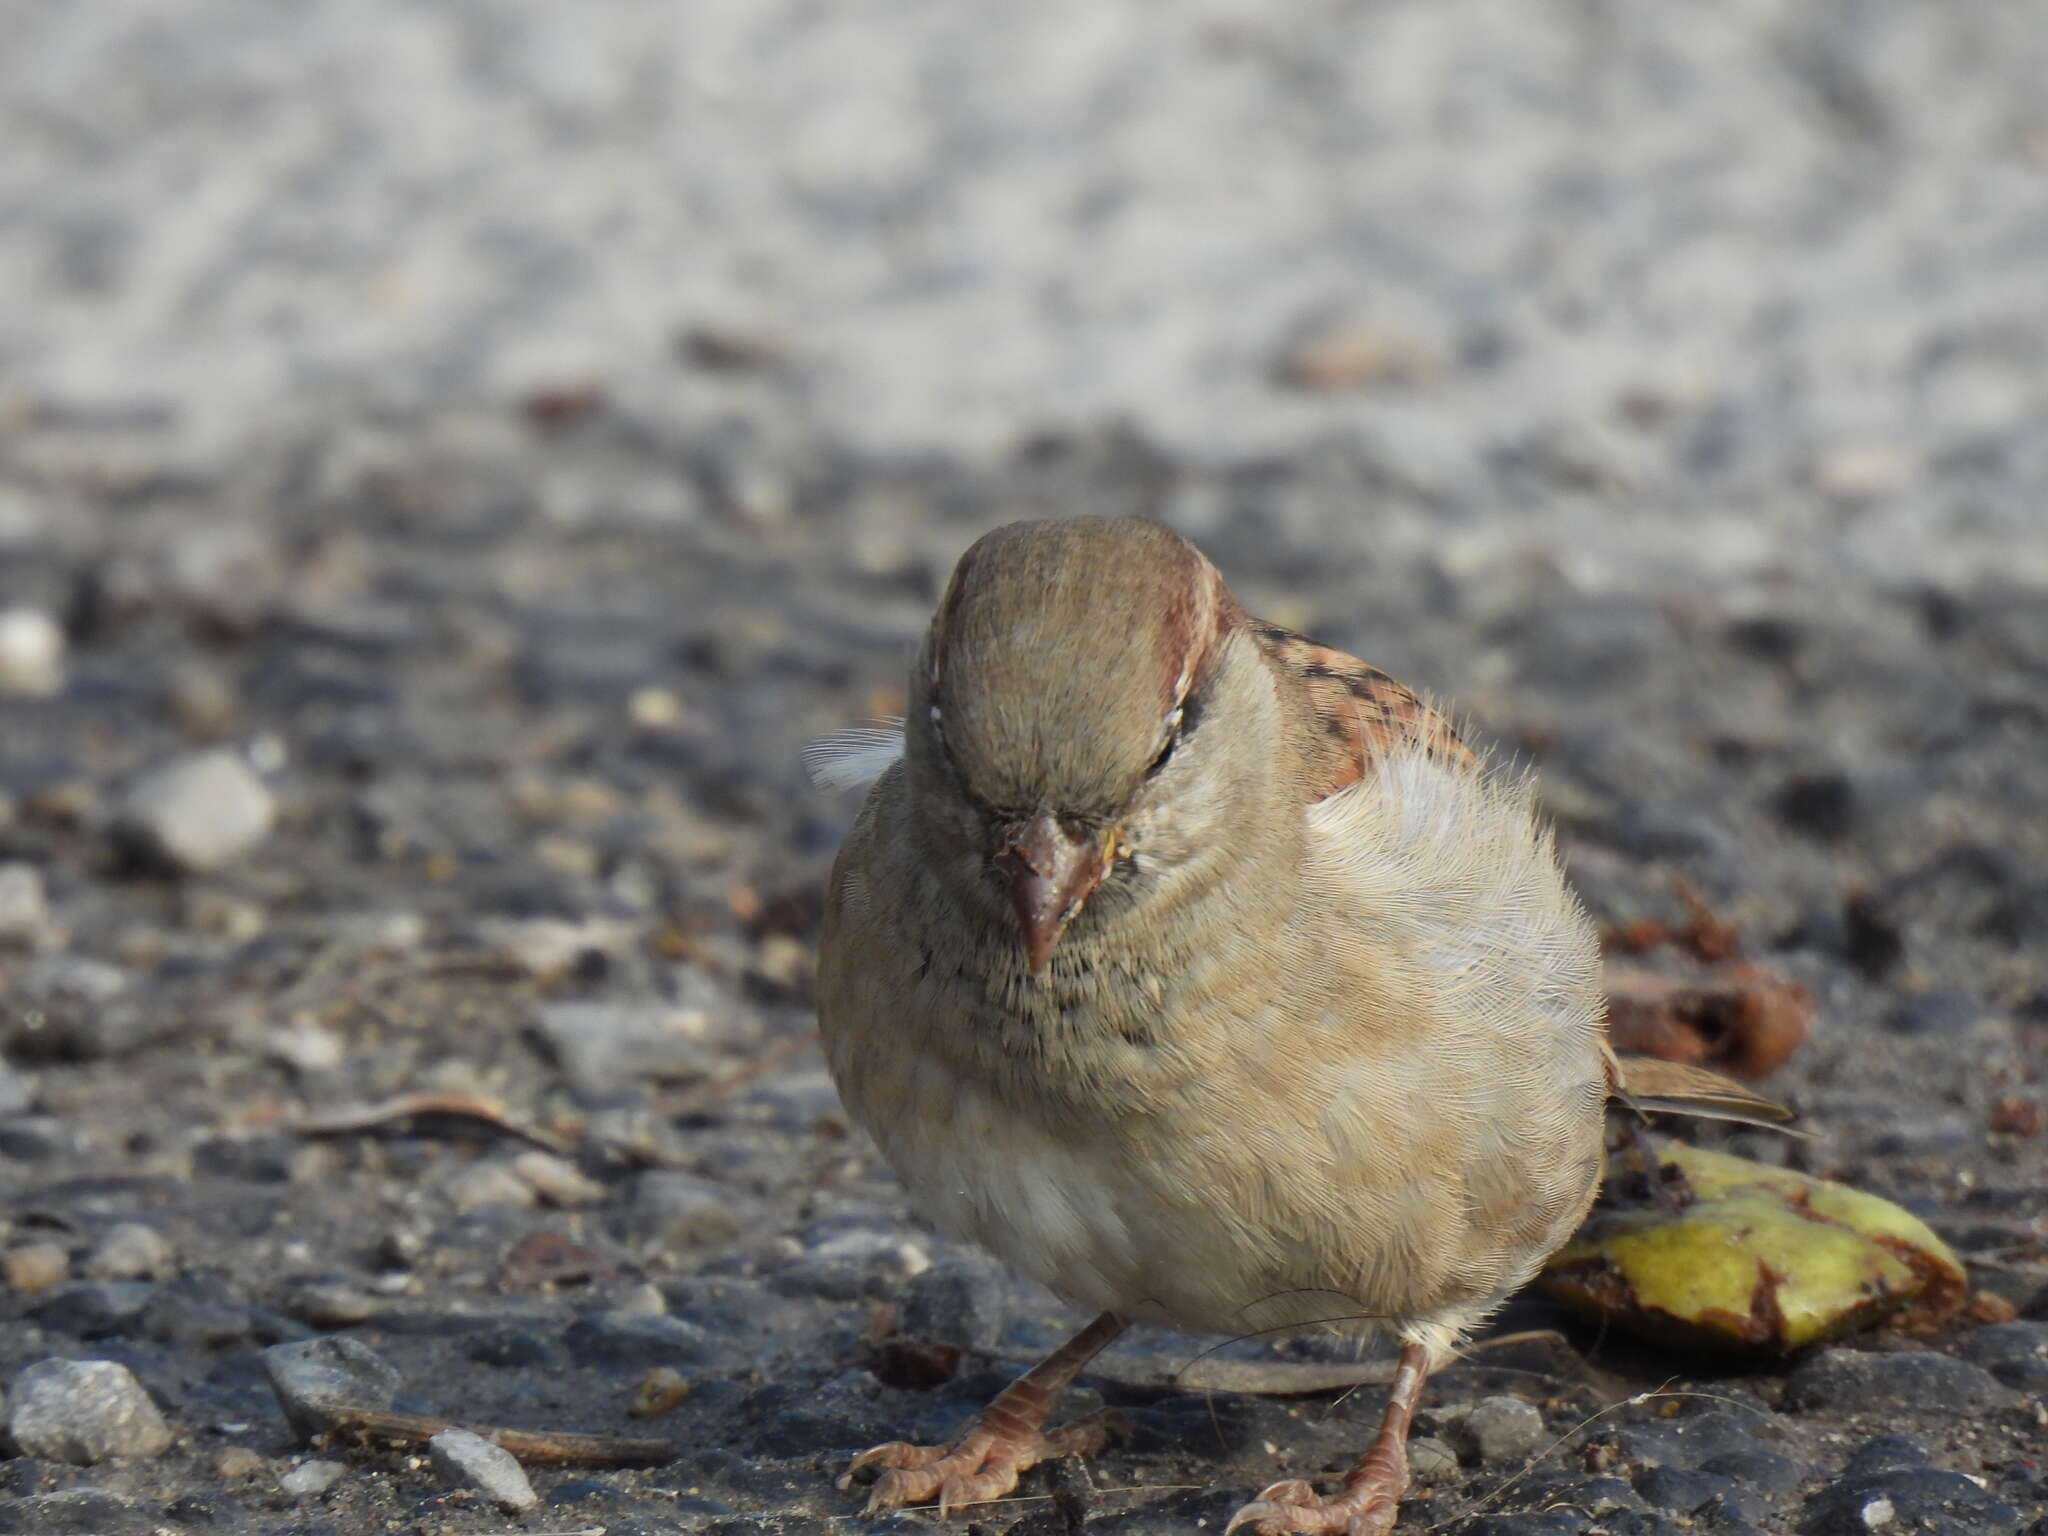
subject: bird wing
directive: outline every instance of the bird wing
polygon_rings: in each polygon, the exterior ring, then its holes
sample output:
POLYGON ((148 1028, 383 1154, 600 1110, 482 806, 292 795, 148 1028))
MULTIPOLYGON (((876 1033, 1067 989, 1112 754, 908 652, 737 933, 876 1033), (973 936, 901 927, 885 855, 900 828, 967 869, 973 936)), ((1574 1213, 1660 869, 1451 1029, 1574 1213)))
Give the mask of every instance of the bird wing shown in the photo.
MULTIPOLYGON (((1463 742, 1445 716, 1427 700, 1377 668, 1279 626, 1252 621, 1251 632, 1274 668, 1298 684, 1312 721, 1309 764, 1310 802, 1323 802, 1395 758, 1415 753, 1476 776, 1485 774, 1484 762, 1463 742)), ((1640 1111, 1677 1113, 1784 1129, 1793 1113, 1775 1102, 1705 1068, 1639 1056, 1619 1056, 1603 1045, 1611 1097, 1640 1111)))
POLYGON ((1796 1134, 1789 1124, 1796 1118, 1790 1109, 1717 1073, 1694 1065, 1638 1055, 1623 1055, 1607 1051, 1609 1093, 1616 1102, 1638 1112, 1678 1113, 1696 1118, 1723 1119, 1796 1134))
POLYGON ((1479 768, 1479 759, 1463 742, 1444 715, 1428 701, 1388 675, 1350 655, 1275 625, 1253 620, 1250 631, 1272 666, 1297 685, 1313 720, 1308 765, 1309 799, 1317 802, 1362 779, 1373 766, 1398 752, 1420 749, 1424 755, 1463 768, 1479 768))

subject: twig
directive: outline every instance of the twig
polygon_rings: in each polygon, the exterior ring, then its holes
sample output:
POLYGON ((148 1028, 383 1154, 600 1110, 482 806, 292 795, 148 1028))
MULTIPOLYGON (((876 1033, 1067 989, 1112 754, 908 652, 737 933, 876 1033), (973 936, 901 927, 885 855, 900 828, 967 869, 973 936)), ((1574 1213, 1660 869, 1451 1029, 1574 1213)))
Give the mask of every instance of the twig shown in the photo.
POLYGON ((615 1467, 662 1464, 679 1456, 682 1448, 664 1440, 485 1426, 428 1415, 362 1408, 344 1407, 319 1410, 324 1432, 350 1439, 393 1441, 406 1444, 422 1444, 451 1428, 462 1428, 496 1444, 523 1463, 538 1465, 582 1465, 615 1467))
POLYGON ((512 1119, 502 1103, 470 1094, 429 1091, 408 1092, 373 1104, 348 1106, 321 1114, 308 1114, 288 1123, 287 1129, 304 1136, 344 1135, 377 1128, 401 1119, 438 1115, 472 1120, 560 1156, 573 1155, 573 1148, 551 1135, 512 1119))

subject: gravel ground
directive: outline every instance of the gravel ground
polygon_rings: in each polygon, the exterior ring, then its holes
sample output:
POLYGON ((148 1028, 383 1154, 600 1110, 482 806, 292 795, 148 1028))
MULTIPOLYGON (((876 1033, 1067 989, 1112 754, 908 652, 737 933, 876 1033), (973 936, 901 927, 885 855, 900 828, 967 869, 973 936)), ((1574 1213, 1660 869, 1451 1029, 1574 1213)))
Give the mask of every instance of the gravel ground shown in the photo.
MULTIPOLYGON (((0 80, 0 728, 0 1375, 13 1460, 0 1461, 0 1531, 811 1531, 858 1506, 832 1482, 851 1450, 896 1435, 942 1436, 1071 1317, 916 1224, 807 1049, 819 879, 854 806, 802 783, 802 741, 893 705, 909 648, 957 550, 998 520, 1078 509, 1151 511, 1200 539, 1251 605, 1459 701, 1480 734, 1537 766, 1580 888, 1603 920, 1675 916, 1682 875, 1818 999, 1816 1035, 1777 1080, 1822 1134, 1804 1160, 1922 1213, 2018 1319, 1748 1371, 1584 1332, 1447 1370, 1425 1400, 1433 1485, 1402 1526, 1501 1533, 2048 1531, 2048 1379, 2048 750, 2048 35, 2008 3, 1751 5, 1707 15, 1589 4, 1150 8, 1047 4, 997 24, 945 5, 496 5, 18 4, 0 80), (459 1433, 401 1450, 301 1443, 334 1381, 399 1413, 670 1441, 680 1454, 647 1469, 514 1468, 459 1433), (968 1355, 936 1388, 869 1342, 880 1307, 968 1355), (524 1136, 449 1109, 486 1099, 524 1136)), ((1213 1342, 1146 1334, 1073 1396, 1126 1409, 1132 1440, 973 1518, 1019 1536, 1210 1529, 1264 1481, 1338 1467, 1369 1433, 1377 1398, 1166 1391, 1143 1380, 1213 1342)), ((1315 1340, 1232 1349, 1254 1363, 1318 1356, 1315 1340)))

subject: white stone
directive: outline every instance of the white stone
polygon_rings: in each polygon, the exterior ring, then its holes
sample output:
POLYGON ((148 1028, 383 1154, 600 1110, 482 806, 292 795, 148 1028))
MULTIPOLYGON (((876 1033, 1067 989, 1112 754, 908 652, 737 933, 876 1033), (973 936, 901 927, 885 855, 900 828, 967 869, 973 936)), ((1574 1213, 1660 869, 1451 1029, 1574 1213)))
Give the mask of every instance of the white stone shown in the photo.
POLYGON ((314 1496, 325 1492, 346 1473, 347 1469, 343 1463, 326 1460, 311 1460, 299 1464, 280 1476, 278 1480, 279 1487, 283 1492, 298 1497, 314 1496))
POLYGON ((0 865, 0 941, 34 942, 48 930, 49 916, 42 877, 36 866, 19 862, 0 865))
POLYGON ((447 1487, 471 1489, 485 1496, 506 1514, 517 1514, 533 1508, 539 1500, 520 1464, 503 1448, 467 1430, 449 1429, 429 1439, 427 1448, 433 1465, 447 1487))
POLYGON ((145 776, 131 788, 122 817, 123 826, 155 854, 182 870, 203 873, 228 865, 264 839, 275 822, 275 803, 270 791, 241 758, 230 750, 216 749, 183 757, 145 776))
POLYGON ((65 637, 56 622, 39 608, 15 607, 0 611, 0 693, 37 697, 53 695, 62 689, 64 680, 65 637))

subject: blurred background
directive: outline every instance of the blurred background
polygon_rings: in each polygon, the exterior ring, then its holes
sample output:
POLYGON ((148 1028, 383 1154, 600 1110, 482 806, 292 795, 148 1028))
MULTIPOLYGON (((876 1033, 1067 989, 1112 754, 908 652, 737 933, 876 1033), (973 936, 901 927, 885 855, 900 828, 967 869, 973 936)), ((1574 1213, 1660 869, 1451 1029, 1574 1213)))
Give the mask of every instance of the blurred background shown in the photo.
MULTIPOLYGON (((694 1372, 703 1497, 732 1510, 841 1508, 813 1463, 907 1427, 846 1365, 867 1305, 921 1300, 929 1326, 1030 1346, 1057 1322, 913 1222, 806 1050, 820 880, 856 804, 803 782, 801 743, 900 704, 902 670, 957 552, 1011 517, 1145 511, 1200 541, 1252 607, 1454 700, 1482 738, 1537 766, 1578 887, 1616 934, 1690 922, 1695 892, 1813 1021, 1780 1077, 1830 1138, 1814 1164, 1936 1215, 1983 1288, 2042 1315, 2048 885, 2048 26, 2012 0, 1743 0, 1708 7, 1516 0, 963 6, 940 0, 3 0, 0 85, 0 1248, 41 1254, 9 1272, 7 1367, 90 1348, 130 1364, 185 1435, 168 1459, 89 1475, 151 1519, 187 1495, 254 1522, 217 1457, 249 1442, 277 1468, 292 1446, 249 1351, 289 1328, 350 1329, 464 1411, 593 1428, 617 1419, 631 1374, 665 1349, 694 1372), (556 1150, 420 1125, 414 1094, 495 1106, 556 1150), (544 1231, 586 1256, 538 1278, 526 1240, 544 1231), (324 1115, 380 1134, 310 1136, 324 1115)), ((466 1520, 386 1466, 350 1519, 466 1520)), ((614 1530, 680 1496, 614 1475, 614 1530)), ((1244 1409, 1242 1482, 1277 1428, 1244 1409)), ((1177 1475, 1215 1478, 1213 1445, 1177 1475)))
POLYGON ((2025 5, 1752 0, 1673 16, 1600 1, 1146 5, 1066 0, 999 14, 910 0, 819 6, 753 0, 437 3, 112 0, 8 6, 0 336, 13 453, 25 428, 117 431, 148 454, 207 464, 286 422, 510 404, 528 392, 594 385, 619 409, 674 434, 747 433, 771 459, 791 442, 863 455, 996 461, 1039 436, 1122 428, 1178 463, 1339 456, 1375 479, 1369 511, 1423 504, 1451 529, 1498 521, 1548 533, 1559 560, 1627 565, 1643 545, 1715 569, 1845 560, 1901 572, 2022 564, 2038 576, 2044 367, 2048 37, 2025 5))

